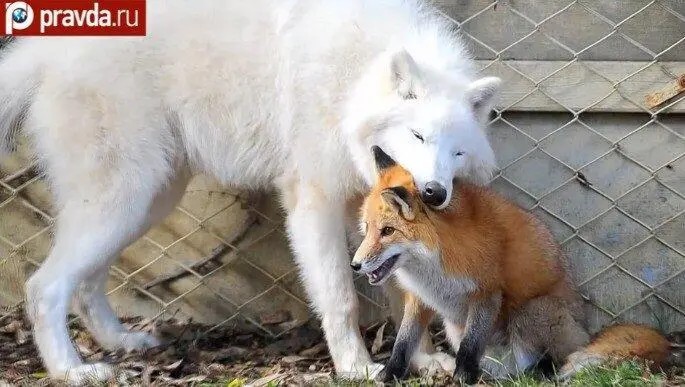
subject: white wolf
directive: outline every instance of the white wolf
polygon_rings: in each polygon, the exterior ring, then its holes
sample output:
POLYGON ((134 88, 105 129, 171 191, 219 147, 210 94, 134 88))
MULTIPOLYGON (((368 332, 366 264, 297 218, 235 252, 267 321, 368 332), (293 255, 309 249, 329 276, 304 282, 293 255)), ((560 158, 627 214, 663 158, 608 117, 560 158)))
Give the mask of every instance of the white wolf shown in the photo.
POLYGON ((148 334, 125 331, 107 302, 103 289, 109 266, 121 251, 169 213, 184 191, 189 175, 206 172, 231 187, 255 189, 273 187, 281 191, 291 243, 311 302, 320 316, 336 371, 354 378, 376 373, 383 367, 371 361, 357 327, 358 306, 347 251, 344 220, 347 200, 366 189, 375 178, 371 147, 378 144, 415 176, 427 202, 439 208, 449 203, 452 177, 461 176, 485 182, 494 166, 494 156, 482 129, 500 81, 495 78, 474 79, 467 56, 445 20, 418 1, 280 0, 227 1, 149 0, 147 38, 20 38, 8 47, 0 62, 0 138, 8 150, 12 133, 21 126, 29 133, 51 184, 59 212, 51 253, 26 284, 28 314, 33 324, 36 344, 51 376, 77 383, 91 376, 106 378, 112 373, 108 364, 83 364, 69 340, 65 321, 70 301, 96 339, 106 348, 133 349, 157 344, 148 334))

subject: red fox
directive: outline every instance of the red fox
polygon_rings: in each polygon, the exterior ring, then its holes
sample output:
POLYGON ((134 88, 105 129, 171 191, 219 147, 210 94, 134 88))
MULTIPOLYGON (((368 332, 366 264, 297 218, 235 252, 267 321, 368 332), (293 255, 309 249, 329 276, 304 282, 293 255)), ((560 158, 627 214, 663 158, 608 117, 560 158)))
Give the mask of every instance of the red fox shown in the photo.
POLYGON ((568 378, 585 367, 610 361, 636 358, 648 361, 653 369, 667 369, 673 367, 685 368, 685 332, 680 332, 665 336, 654 329, 642 325, 630 324, 609 326, 601 331, 588 346, 568 356, 567 363, 561 368, 558 378, 563 379, 568 378))
POLYGON ((353 270, 367 275, 372 285, 383 284, 391 275, 406 292, 404 313, 392 354, 385 370, 385 380, 402 379, 421 335, 436 311, 443 319, 447 336, 456 353, 455 376, 470 384, 476 381, 482 368, 495 377, 527 369, 547 353, 556 364, 562 364, 566 357, 588 343, 590 337, 583 326, 582 302, 569 277, 563 255, 546 227, 533 216, 486 188, 478 187, 459 180, 455 182, 453 198, 446 209, 436 212, 424 204, 410 174, 377 146, 372 148, 378 172, 378 181, 362 205, 361 225, 364 238, 351 263, 353 270), (487 346, 503 346, 514 353, 510 364, 488 362, 484 355, 487 346))

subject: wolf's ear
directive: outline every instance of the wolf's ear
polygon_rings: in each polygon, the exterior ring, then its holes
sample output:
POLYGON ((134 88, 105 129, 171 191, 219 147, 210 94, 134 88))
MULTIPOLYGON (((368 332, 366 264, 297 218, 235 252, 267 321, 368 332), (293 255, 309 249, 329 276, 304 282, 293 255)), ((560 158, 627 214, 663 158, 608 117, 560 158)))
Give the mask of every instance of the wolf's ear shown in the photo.
POLYGON ((495 102, 501 86, 501 79, 496 77, 485 77, 472 82, 468 87, 466 93, 468 101, 471 105, 478 120, 485 122, 495 102))
POLYGON ((398 164, 394 160, 378 146, 372 146, 371 150, 373 154, 375 162, 377 172, 379 175, 385 170, 398 164))
POLYGON ((391 78, 392 84, 398 94, 404 99, 415 99, 424 94, 424 88, 422 84, 421 75, 416 62, 406 50, 402 49, 391 57, 391 78))
POLYGON ((386 203, 396 208, 397 211, 401 214, 403 218, 410 221, 414 219, 415 215, 413 209, 411 208, 409 194, 408 190, 404 187, 398 186, 399 187, 394 187, 383 190, 381 193, 382 198, 386 201, 386 203))

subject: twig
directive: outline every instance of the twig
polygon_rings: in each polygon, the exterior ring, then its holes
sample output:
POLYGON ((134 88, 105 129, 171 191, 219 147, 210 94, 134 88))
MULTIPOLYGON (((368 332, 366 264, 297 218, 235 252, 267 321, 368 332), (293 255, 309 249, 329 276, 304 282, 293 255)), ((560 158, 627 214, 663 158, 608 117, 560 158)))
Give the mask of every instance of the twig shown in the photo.
MULTIPOLYGON (((230 246, 222 243, 222 244, 214 248, 210 254, 201 260, 196 262, 188 267, 194 271, 197 271, 206 265, 211 262, 219 261, 231 248, 230 246)), ((143 285, 143 289, 148 290, 153 287, 168 283, 191 274, 192 273, 184 268, 180 268, 171 273, 150 281, 143 285)), ((258 218, 252 211, 248 211, 248 218, 243 223, 241 228, 229 242, 232 246, 240 243, 252 226, 256 223, 258 218)))

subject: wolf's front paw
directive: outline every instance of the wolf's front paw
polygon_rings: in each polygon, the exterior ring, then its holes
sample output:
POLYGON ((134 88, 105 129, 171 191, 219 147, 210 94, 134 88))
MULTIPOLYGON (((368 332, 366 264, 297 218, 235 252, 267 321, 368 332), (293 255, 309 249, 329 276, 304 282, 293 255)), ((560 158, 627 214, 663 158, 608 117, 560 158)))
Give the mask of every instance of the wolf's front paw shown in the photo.
POLYGON ((383 364, 373 363, 369 363, 362 365, 356 365, 348 368, 342 371, 338 371, 338 376, 344 379, 357 380, 377 380, 384 368, 383 364))
POLYGON ((120 347, 129 352, 137 350, 144 350, 152 348, 161 345, 160 340, 150 334, 143 332, 125 332, 120 337, 120 347))

